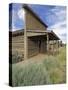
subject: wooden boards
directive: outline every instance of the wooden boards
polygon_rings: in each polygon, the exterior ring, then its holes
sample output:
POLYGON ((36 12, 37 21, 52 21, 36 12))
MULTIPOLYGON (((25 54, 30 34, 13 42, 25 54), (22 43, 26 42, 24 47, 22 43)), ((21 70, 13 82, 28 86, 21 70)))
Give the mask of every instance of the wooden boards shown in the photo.
POLYGON ((22 35, 18 36, 12 37, 12 54, 16 53, 20 56, 21 54, 24 60, 24 35, 22 35))

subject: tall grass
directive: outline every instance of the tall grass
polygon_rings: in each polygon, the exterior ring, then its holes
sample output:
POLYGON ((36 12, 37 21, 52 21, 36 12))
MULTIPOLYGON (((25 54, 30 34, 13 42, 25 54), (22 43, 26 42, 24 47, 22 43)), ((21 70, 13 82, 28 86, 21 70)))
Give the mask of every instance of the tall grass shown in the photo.
POLYGON ((12 69, 12 85, 15 86, 25 86, 29 85, 27 86, 32 85, 37 85, 50 84, 65 83, 66 81, 66 57, 65 48, 61 48, 59 52, 59 56, 58 54, 54 56, 50 56, 52 55, 46 57, 45 59, 40 62, 36 63, 34 63, 30 64, 30 63, 26 65, 19 67, 19 64, 18 66, 15 64, 13 64, 12 69))
POLYGON ((11 57, 10 55, 10 60, 12 57, 12 64, 17 63, 23 60, 23 54, 21 55, 18 54, 18 52, 13 52, 15 53, 12 53, 11 57))

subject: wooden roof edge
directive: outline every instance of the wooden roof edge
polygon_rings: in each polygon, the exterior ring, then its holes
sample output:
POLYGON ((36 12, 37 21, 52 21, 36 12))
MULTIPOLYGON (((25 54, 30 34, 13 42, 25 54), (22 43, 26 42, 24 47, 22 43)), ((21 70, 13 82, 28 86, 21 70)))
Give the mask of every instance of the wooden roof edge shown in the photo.
POLYGON ((24 33, 24 29, 20 29, 20 30, 13 31, 9 31, 10 35, 11 33, 13 37, 13 35, 23 34, 24 33))
POLYGON ((46 27, 48 27, 41 19, 37 14, 37 13, 34 12, 28 5, 29 4, 23 4, 23 8, 24 8, 30 11, 41 23, 46 27))
POLYGON ((52 29, 51 32, 59 41, 60 39, 53 31, 52 29))
POLYGON ((61 40, 60 39, 52 30, 43 30, 45 31, 41 30, 27 30, 27 32, 39 33, 45 33, 52 34, 57 40, 61 40))
POLYGON ((47 33, 51 31, 43 30, 27 30, 27 32, 34 32, 43 33, 47 33))

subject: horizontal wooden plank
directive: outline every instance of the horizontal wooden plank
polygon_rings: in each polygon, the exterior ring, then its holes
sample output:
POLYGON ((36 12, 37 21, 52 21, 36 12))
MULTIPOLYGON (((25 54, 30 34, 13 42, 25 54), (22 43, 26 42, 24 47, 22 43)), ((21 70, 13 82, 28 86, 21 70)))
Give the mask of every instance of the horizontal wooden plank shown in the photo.
POLYGON ((13 40, 9 42, 12 43, 16 43, 14 42, 19 43, 24 43, 24 40, 13 40))
POLYGON ((14 43, 11 44, 14 45, 23 45, 25 44, 21 42, 19 43, 14 42, 14 43))
POLYGON ((16 46, 20 47, 24 47, 24 43, 12 43, 12 47, 16 46))
POLYGON ((12 48, 12 51, 17 51, 24 52, 24 49, 20 48, 12 48))
POLYGON ((12 42, 14 40, 24 40, 24 38, 17 38, 19 37, 15 38, 16 37, 12 38, 12 42))
POLYGON ((20 46, 13 46, 12 48, 16 49, 17 48, 24 49, 24 47, 20 46))
POLYGON ((12 43, 24 43, 24 40, 13 40, 12 43))
POLYGON ((18 37, 12 37, 12 39, 24 39, 24 37, 20 36, 22 37, 16 36, 18 37))
POLYGON ((12 37, 12 41, 15 40, 24 40, 24 36, 19 36, 15 37, 12 37))
POLYGON ((32 32, 27 32, 27 35, 28 37, 33 36, 45 35, 47 34, 45 33, 43 33, 39 32, 41 33, 35 32, 36 33, 32 32))

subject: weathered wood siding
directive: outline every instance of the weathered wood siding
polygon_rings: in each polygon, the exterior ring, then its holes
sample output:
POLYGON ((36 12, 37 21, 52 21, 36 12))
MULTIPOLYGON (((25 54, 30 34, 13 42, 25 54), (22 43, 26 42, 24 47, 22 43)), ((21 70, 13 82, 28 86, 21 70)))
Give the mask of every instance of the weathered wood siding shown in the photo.
POLYGON ((42 32, 38 33, 40 32, 27 32, 27 36, 29 37, 34 36, 45 35, 47 34, 44 33, 40 33, 42 32))
POLYGON ((14 53, 18 53, 18 55, 22 55, 22 56, 24 60, 24 35, 22 35, 18 36, 12 37, 12 55, 14 53))
POLYGON ((58 41, 54 40, 50 40, 52 41, 49 41, 49 53, 54 54, 58 52, 58 41))
POLYGON ((46 30, 46 28, 40 21, 39 23, 39 19, 38 21, 33 14, 27 10, 26 11, 26 29, 29 30, 46 30))
POLYGON ((43 38, 37 37, 32 37, 28 38, 28 57, 30 57, 36 55, 40 53, 46 53, 46 48, 47 44, 46 46, 46 41, 44 37, 43 38), (41 42, 40 43, 40 41, 41 41, 41 42), (40 45, 40 46, 39 47, 39 45, 40 45))
POLYGON ((47 51, 47 45, 46 40, 41 40, 41 44, 40 53, 46 53, 47 51))
POLYGON ((38 54, 39 53, 38 42, 37 40, 33 40, 29 38, 28 39, 28 57, 31 57, 38 54))

